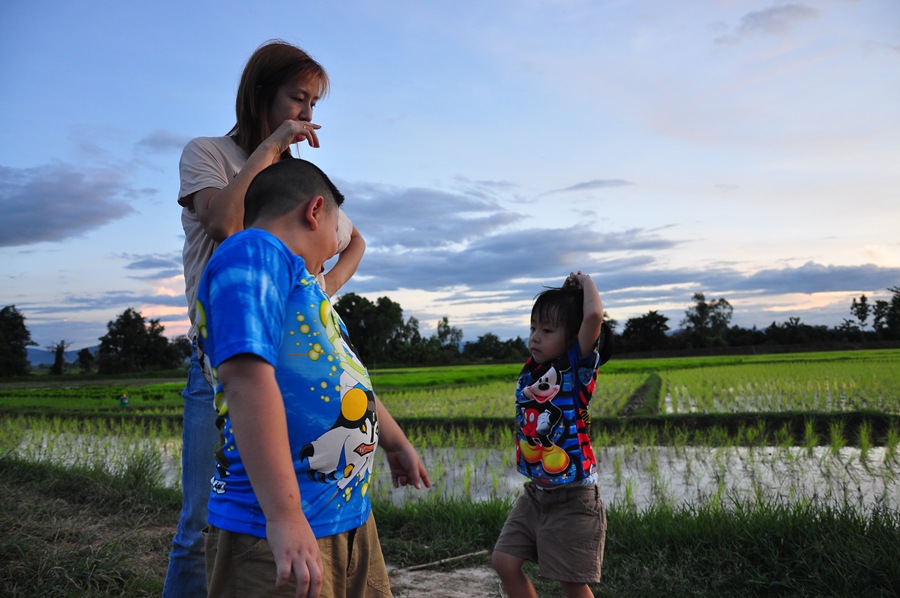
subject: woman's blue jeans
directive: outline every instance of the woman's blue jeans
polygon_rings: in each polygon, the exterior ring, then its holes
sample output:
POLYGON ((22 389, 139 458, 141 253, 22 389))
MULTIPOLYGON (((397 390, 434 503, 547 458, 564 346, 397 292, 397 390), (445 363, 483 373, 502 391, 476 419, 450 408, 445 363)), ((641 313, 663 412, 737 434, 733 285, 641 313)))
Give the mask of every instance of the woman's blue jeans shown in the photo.
POLYGON ((207 525, 207 506, 210 489, 210 480, 215 474, 215 451, 218 443, 219 433, 215 425, 216 417, 213 391, 204 377, 195 346, 192 357, 187 382, 182 394, 184 400, 182 466, 182 484, 183 498, 181 515, 173 542, 163 593, 164 598, 206 596, 205 560, 203 530, 207 525))

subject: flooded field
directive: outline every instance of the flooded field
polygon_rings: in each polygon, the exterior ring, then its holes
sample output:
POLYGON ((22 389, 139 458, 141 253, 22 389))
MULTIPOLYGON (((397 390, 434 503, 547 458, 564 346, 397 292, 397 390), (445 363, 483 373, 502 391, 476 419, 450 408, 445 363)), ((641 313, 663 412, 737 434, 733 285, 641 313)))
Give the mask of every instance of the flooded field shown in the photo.
MULTIPOLYGON (((656 504, 678 505, 778 500, 791 502, 806 501, 836 505, 848 504, 864 509, 879 505, 900 510, 900 457, 895 448, 763 446, 756 447, 638 446, 615 446, 594 449, 599 461, 601 492, 607 505, 640 510, 656 504)), ((432 490, 392 489, 385 458, 378 464, 370 491, 399 503, 408 500, 427 500, 431 497, 456 497, 477 501, 493 497, 510 497, 518 494, 525 479, 515 471, 514 450, 446 448, 432 448, 421 451, 432 481, 432 490)), ((28 431, 23 434, 14 453, 30 460, 104 468, 113 472, 121 470, 137 454, 151 455, 159 460, 163 484, 175 488, 180 482, 180 437, 157 437, 105 436, 28 431)))

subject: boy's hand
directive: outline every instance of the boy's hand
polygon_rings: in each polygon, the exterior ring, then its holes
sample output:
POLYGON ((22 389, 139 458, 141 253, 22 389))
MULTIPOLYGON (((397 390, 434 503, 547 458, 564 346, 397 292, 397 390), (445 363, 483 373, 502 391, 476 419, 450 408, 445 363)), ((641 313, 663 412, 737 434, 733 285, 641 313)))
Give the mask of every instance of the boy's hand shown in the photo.
POLYGON ((307 520, 302 515, 296 519, 280 520, 267 520, 266 531, 268 543, 273 553, 277 571, 275 583, 275 588, 281 588, 289 581, 292 571, 297 585, 295 596, 299 598, 319 598, 322 585, 324 568, 316 539, 307 520))
POLYGON ((411 485, 417 489, 421 489, 423 483, 425 487, 431 488, 430 481, 426 470, 417 453, 410 443, 406 442, 399 448, 395 450, 386 450, 393 487, 397 488, 401 486, 411 485))

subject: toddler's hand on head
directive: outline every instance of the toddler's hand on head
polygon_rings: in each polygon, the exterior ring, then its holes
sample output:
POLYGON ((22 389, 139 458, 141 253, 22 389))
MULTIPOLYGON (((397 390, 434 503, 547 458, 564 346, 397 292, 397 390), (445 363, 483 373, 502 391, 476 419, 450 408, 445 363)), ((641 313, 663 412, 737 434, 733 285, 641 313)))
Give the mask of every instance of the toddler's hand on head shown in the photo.
POLYGON ((587 276, 580 271, 576 272, 578 273, 571 272, 566 279, 563 285, 563 288, 573 288, 578 289, 583 287, 582 280, 587 276))

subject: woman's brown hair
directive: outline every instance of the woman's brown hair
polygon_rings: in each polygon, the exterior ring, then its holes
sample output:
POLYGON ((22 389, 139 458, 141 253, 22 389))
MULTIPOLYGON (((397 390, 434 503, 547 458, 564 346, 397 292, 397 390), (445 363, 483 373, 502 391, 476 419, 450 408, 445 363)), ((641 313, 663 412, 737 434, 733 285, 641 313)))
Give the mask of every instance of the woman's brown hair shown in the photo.
POLYGON ((235 142, 250 155, 272 132, 269 127, 268 116, 270 107, 278 90, 284 83, 299 79, 316 82, 318 86, 318 97, 325 97, 329 88, 329 81, 325 69, 302 49, 280 40, 271 40, 259 47, 248 60, 241 77, 236 99, 236 123, 228 134, 234 138, 235 142))

